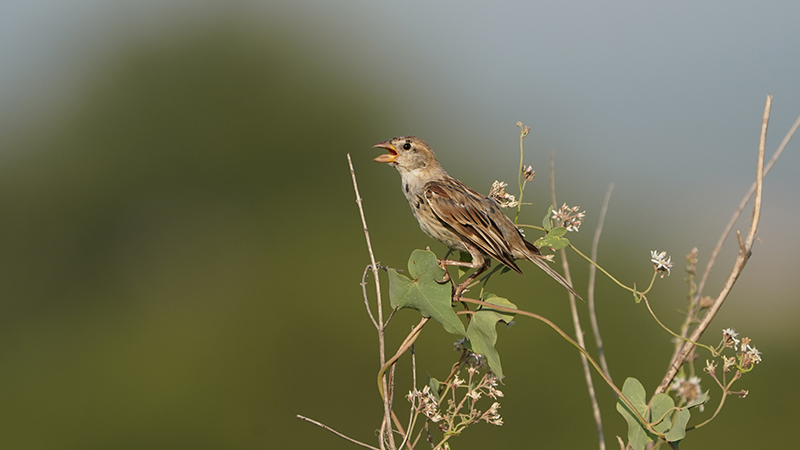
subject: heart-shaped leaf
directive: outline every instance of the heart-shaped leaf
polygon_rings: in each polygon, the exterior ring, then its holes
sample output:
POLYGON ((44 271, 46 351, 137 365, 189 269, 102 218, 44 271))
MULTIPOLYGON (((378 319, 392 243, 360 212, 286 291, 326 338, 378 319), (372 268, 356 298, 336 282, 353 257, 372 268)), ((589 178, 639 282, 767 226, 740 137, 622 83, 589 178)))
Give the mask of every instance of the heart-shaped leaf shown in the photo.
MULTIPOLYGON (((616 407, 618 411, 625 419, 628 424, 628 441, 634 450, 643 450, 648 443, 654 440, 654 437, 648 432, 644 428, 635 414, 623 400, 619 399, 616 407)), ((634 378, 627 378, 623 385, 622 392, 625 397, 630 401, 638 412, 645 420, 649 420, 649 409, 646 400, 646 393, 644 388, 638 380, 634 378)))
MULTIPOLYGON (((473 352, 485 356, 490 369, 500 381, 503 379, 503 374, 499 354, 495 348, 497 337, 496 324, 500 321, 508 323, 513 319, 514 314, 494 309, 482 305, 474 313, 467 329, 467 335, 473 352)), ((485 293, 482 298, 482 301, 504 307, 516 309, 516 305, 505 299, 490 293, 485 293)))
POLYGON ((430 317, 439 322, 450 333, 462 336, 466 333, 464 327, 451 305, 451 283, 441 283, 446 273, 439 265, 435 254, 429 251, 419 249, 412 252, 408 265, 410 278, 400 274, 395 269, 388 269, 390 302, 393 308, 410 308, 418 310, 425 317, 430 317))

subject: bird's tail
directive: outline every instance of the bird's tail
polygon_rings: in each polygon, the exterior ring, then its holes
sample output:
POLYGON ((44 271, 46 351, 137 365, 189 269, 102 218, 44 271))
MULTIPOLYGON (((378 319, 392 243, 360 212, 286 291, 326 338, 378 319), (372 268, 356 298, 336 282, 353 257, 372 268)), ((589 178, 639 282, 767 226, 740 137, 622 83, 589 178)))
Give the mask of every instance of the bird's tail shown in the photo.
POLYGON ((583 301, 582 297, 580 296, 564 277, 548 265, 547 261, 543 259, 538 248, 526 240, 525 243, 532 254, 527 258, 532 262, 572 293, 575 296, 583 301))
POLYGON ((549 266, 547 262, 539 257, 534 256, 530 260, 550 276, 567 289, 575 296, 580 299, 583 300, 582 298, 561 274, 560 274, 551 267, 549 266))

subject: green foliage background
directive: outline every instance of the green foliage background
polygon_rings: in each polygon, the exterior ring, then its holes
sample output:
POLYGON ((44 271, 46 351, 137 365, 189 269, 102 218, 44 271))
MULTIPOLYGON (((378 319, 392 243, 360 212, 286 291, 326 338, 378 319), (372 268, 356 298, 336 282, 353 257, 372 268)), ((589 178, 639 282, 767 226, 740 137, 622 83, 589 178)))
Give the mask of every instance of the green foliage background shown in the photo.
MULTIPOLYGON (((354 448, 350 444, 293 417, 301 412, 360 440, 373 442, 382 407, 373 381, 378 367, 376 336, 364 311, 359 282, 368 259, 344 155, 352 153, 379 261, 402 270, 412 249, 428 246, 441 254, 444 249, 420 233, 399 190, 397 175, 387 166, 372 164, 372 143, 415 130, 397 128, 409 123, 400 86, 384 89, 360 81, 345 65, 330 65, 331 57, 302 39, 298 30, 276 22, 260 26, 236 16, 180 30, 167 39, 135 41, 86 68, 83 81, 65 104, 43 109, 37 120, 3 132, 0 165, 1 254, 0 287, 0 446, 29 449, 186 448, 199 449, 354 448)), ((544 326, 518 317, 512 329, 500 329, 498 345, 506 375, 503 427, 478 426, 453 442, 455 448, 593 448, 596 438, 576 352, 544 326)), ((765 363, 740 382, 753 393, 745 400, 732 399, 715 424, 691 435, 682 448, 743 448, 794 442, 778 431, 799 417, 791 405, 799 390, 786 380, 798 369, 793 344, 775 345, 765 352, 765 363)), ((601 316, 612 370, 618 385, 628 376, 637 377, 651 391, 663 372, 672 345, 628 295, 600 279, 601 316)), ((567 303, 561 289, 528 264, 524 278, 512 273, 493 279, 492 292, 568 327, 567 303)), ((648 280, 647 239, 613 231, 605 244, 607 266, 630 279, 648 280)), ((443 378, 456 356, 450 334, 430 326, 417 343, 419 373, 443 378)), ((615 413, 612 393, 599 386, 609 442, 625 432, 625 421, 615 413)), ((407 309, 395 320, 388 346, 395 347, 419 316, 407 309)), ((584 207, 598 210, 603 186, 576 186, 573 191, 593 193, 584 207)), ((681 299, 680 261, 665 295, 681 299)), ((660 306, 672 326, 678 324, 677 303, 660 306)), ((546 185, 542 180, 529 199, 546 205, 546 185)), ((738 316, 713 327, 748 327, 747 317, 738 316)), ((401 360, 399 393, 408 388, 407 358, 401 360)), ((451 150, 469 143, 469 135, 449 140, 451 150)), ((508 154, 513 162, 515 130, 510 123, 508 154)), ((526 218, 533 224, 542 216, 538 209, 526 218)), ((578 244, 588 248, 590 232, 578 244)), ((461 170, 468 183, 478 178, 461 170)))

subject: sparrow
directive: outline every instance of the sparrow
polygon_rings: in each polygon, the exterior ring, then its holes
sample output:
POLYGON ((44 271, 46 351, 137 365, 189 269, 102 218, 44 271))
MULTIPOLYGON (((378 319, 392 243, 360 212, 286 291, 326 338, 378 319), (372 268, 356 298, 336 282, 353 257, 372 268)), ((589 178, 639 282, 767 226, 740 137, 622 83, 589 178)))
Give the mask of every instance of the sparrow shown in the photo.
POLYGON ((422 140, 413 136, 400 136, 374 145, 373 148, 385 149, 389 152, 374 158, 375 162, 387 163, 395 167, 400 174, 403 192, 421 228, 428 236, 454 250, 468 253, 473 261, 440 260, 443 265, 461 266, 477 269, 455 289, 455 298, 459 297, 469 283, 490 267, 492 257, 516 273, 523 273, 514 260, 521 259, 531 261, 566 288, 576 297, 581 298, 574 289, 560 274, 550 267, 538 248, 526 240, 513 222, 502 211, 494 200, 475 191, 447 173, 438 162, 432 149, 422 140))

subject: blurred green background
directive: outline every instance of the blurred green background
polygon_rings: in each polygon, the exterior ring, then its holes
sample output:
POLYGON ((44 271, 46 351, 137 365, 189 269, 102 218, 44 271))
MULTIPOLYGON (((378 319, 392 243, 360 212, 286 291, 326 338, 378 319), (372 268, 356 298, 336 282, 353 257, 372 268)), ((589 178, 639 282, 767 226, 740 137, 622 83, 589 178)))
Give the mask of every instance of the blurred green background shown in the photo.
MULTIPOLYGON (((717 9, 678 4, 649 10, 620 1, 600 10, 588 3, 559 7, 515 1, 486 5, 347 2, 80 2, 74 4, 9 2, 0 8, 3 68, 0 74, 0 197, 3 269, 0 273, 0 447, 12 449, 171 449, 356 448, 294 416, 299 412, 373 445, 382 409, 373 383, 378 361, 375 334, 364 311, 359 282, 368 259, 345 156, 352 155, 378 260, 401 269, 414 248, 445 249, 421 234, 403 198, 395 170, 371 162, 374 143, 401 134, 417 134, 431 144, 450 173, 485 193, 496 178, 514 183, 518 154, 516 120, 532 126, 525 158, 539 173, 524 198, 535 203, 522 218, 537 224, 546 209, 548 153, 555 150, 559 200, 581 205, 589 215, 574 243, 588 251, 605 188, 616 182, 599 261, 627 284, 650 281, 649 250, 668 250, 677 264, 671 277, 660 280, 650 297, 664 322, 677 327, 684 302, 683 256, 698 245, 702 268, 721 230, 752 181, 764 95, 776 94, 768 151, 773 151, 800 111, 799 68, 792 52, 800 38, 782 23, 798 11, 795 3, 717 9), (769 25, 767 36, 749 40, 736 33, 747 27, 750 38, 769 25)), ((768 178, 761 238, 748 268, 705 341, 716 345, 719 328, 735 327, 764 353, 764 362, 735 386, 752 392, 746 400, 731 398, 716 423, 690 434, 680 448, 781 448, 795 441, 785 430, 800 418, 794 407, 800 391, 790 379, 797 369, 797 277, 791 273, 799 241, 788 225, 797 220, 797 142, 768 178)), ((595 448, 596 438, 577 353, 544 326, 521 318, 509 329, 500 330, 499 348, 507 376, 502 410, 505 426, 478 425, 453 441, 454 448, 595 448)), ((598 310, 612 373, 618 385, 628 376, 638 377, 651 392, 665 370, 672 344, 631 296, 599 277, 598 310)), ((512 273, 493 279, 493 291, 570 329, 564 291, 528 264, 524 278, 512 273)), ((431 325, 417 343, 418 372, 443 378, 456 357, 450 336, 431 325)), ((609 446, 626 430, 609 390, 598 386, 609 446)), ((403 310, 393 322, 388 347, 394 348, 419 316, 403 310)), ((735 254, 728 245, 705 291, 714 295, 735 254)), ((586 289, 586 266, 572 257, 577 288, 586 289)), ((408 358, 401 359, 399 396, 409 385, 408 358)))

